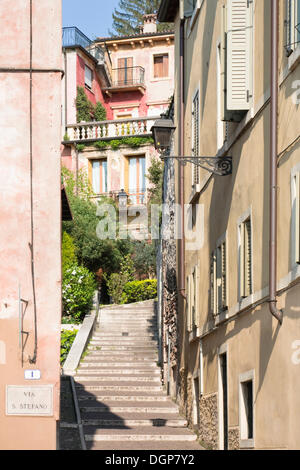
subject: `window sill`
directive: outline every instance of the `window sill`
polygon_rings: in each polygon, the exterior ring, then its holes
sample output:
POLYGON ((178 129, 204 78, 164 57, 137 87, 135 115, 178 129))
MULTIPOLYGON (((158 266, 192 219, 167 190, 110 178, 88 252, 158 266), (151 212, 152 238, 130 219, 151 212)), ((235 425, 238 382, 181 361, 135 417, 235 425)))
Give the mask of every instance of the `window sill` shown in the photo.
POLYGON ((189 27, 188 32, 188 37, 189 37, 192 31, 197 19, 203 4, 204 0, 198 0, 195 8, 190 19, 189 27))
POLYGON ((152 82, 165 81, 170 80, 170 79, 169 75, 168 77, 161 77, 153 78, 149 81, 152 82))
POLYGON ((91 88, 87 85, 85 83, 85 87, 90 93, 95 94, 92 89, 93 88, 91 88))
POLYGON ((191 343, 195 341, 199 338, 199 328, 198 328, 195 326, 194 325, 193 331, 189 332, 189 343, 191 343))
POLYGON ((194 184, 192 187, 192 191, 189 197, 189 204, 193 204, 199 198, 201 190, 201 185, 199 184, 194 184))
POLYGON ((226 310, 216 315, 215 320, 215 322, 216 326, 222 323, 228 319, 228 310, 226 310))
POLYGON ((240 439, 240 448, 243 449, 253 449, 254 447, 254 439, 240 439))
POLYGON ((288 67, 289 71, 293 70, 300 62, 300 45, 298 45, 288 59, 288 67))

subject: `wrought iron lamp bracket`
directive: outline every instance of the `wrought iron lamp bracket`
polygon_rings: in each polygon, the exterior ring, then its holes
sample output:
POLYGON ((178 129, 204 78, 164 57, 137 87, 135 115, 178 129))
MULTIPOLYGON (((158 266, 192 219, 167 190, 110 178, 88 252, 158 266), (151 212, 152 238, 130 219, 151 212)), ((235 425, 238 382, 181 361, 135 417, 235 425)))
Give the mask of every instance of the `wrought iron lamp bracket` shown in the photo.
POLYGON ((232 174, 232 157, 228 156, 222 157, 209 157, 203 156, 199 157, 191 156, 193 157, 187 156, 170 156, 162 155, 161 159, 163 160, 172 158, 178 161, 182 165, 186 167, 187 163, 191 163, 196 166, 200 167, 214 174, 221 176, 226 176, 232 174))

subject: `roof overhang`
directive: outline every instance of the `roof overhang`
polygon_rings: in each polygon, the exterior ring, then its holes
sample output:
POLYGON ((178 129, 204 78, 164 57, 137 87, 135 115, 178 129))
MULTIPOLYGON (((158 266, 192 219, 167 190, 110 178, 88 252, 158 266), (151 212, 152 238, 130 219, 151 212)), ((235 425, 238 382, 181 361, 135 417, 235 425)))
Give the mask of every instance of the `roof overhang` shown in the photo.
POLYGON ((162 0, 158 11, 157 17, 159 22, 174 22, 175 17, 179 8, 179 0, 162 0))

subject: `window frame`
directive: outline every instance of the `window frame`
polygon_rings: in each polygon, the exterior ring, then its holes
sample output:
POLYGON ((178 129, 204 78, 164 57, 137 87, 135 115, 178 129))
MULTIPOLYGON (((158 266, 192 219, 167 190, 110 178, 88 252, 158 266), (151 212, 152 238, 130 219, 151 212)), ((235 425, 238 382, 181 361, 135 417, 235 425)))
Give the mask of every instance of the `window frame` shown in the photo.
MULTIPOLYGON (((191 116, 192 125, 191 126, 192 133, 191 144, 191 151, 193 156, 196 157, 200 156, 200 86, 198 85, 192 97, 191 116), (197 98, 197 102, 198 110, 197 108, 198 117, 197 122, 195 119, 195 102, 197 98), (196 126, 195 123, 196 122, 196 126)), ((192 164, 192 185, 194 186, 200 183, 200 167, 192 164)))
POLYGON ((239 219, 237 223, 238 249, 238 301, 240 302, 254 294, 253 293, 253 226, 252 211, 250 207, 239 219), (245 263, 246 258, 245 239, 245 224, 249 221, 250 223, 250 257, 251 255, 250 264, 250 279, 245 275, 247 271, 247 267, 245 263), (248 280, 248 288, 246 286, 248 280), (249 291, 247 290, 249 287, 249 291))
POLYGON ((211 313, 216 317, 228 312, 228 251, 227 234, 225 233, 218 241, 214 250, 211 255, 210 270, 210 287, 211 309, 211 313), (223 267, 224 260, 226 265, 223 267))
POLYGON ((291 245, 292 246, 291 253, 291 265, 292 269, 300 265, 300 261, 300 163, 291 170, 291 232, 292 236, 291 245))
POLYGON ((108 193, 108 180, 109 182, 108 175, 108 160, 105 156, 104 158, 99 158, 91 159, 90 162, 91 171, 90 180, 92 187, 93 191, 96 195, 100 194, 99 195, 108 193), (97 162, 101 163, 100 164, 99 168, 100 176, 99 183, 100 181, 100 192, 96 192, 94 189, 93 170, 93 164, 97 162), (105 180, 106 188, 103 188, 103 163, 106 163, 106 176, 105 180), (105 189, 107 190, 102 190, 105 189))
POLYGON ((93 84, 94 76, 93 69, 86 64, 85 65, 85 87, 87 87, 91 92, 93 89, 93 84), (91 81, 87 80, 87 70, 89 71, 91 75, 90 80, 91 81), (89 84, 90 82, 90 86, 89 84))
POLYGON ((153 74, 152 72, 153 80, 156 81, 169 79, 170 75, 170 60, 169 62, 170 56, 169 52, 160 52, 162 53, 157 53, 153 54, 152 59, 152 66, 153 74), (155 76, 155 59, 159 57, 167 57, 167 74, 165 75, 159 76, 155 76))
POLYGON ((255 387, 255 374, 254 369, 246 372, 239 375, 239 432, 240 448, 255 448, 255 401, 254 397, 255 387), (245 397, 243 389, 243 385, 249 382, 252 382, 252 426, 253 436, 251 437, 246 436, 246 431, 248 427, 247 421, 248 421, 246 406, 245 401, 245 397))

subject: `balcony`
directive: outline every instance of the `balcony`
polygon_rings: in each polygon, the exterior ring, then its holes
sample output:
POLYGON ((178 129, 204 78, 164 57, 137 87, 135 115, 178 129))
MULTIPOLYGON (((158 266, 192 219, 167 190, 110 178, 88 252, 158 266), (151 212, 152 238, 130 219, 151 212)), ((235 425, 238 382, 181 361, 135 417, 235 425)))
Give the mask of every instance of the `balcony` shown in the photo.
POLYGON ((106 51, 101 48, 96 46, 89 38, 76 27, 64 27, 62 33, 62 44, 63 48, 73 48, 78 47, 83 49, 93 57, 96 61, 96 67, 100 73, 100 77, 104 80, 102 84, 103 87, 107 87, 111 86, 112 81, 111 72, 111 60, 109 55, 106 51))
POLYGON ((152 136, 151 129, 157 117, 153 117, 149 118, 131 118, 124 120, 120 120, 96 122, 90 122, 68 125, 66 128, 66 132, 70 143, 76 142, 80 142, 84 143, 89 141, 119 139, 123 137, 146 136, 152 136))
POLYGON ((145 69, 140 66, 136 66, 132 67, 128 67, 112 69, 112 82, 110 87, 106 87, 104 90, 109 96, 113 93, 118 93, 124 91, 140 91, 143 95, 145 92, 145 69))

